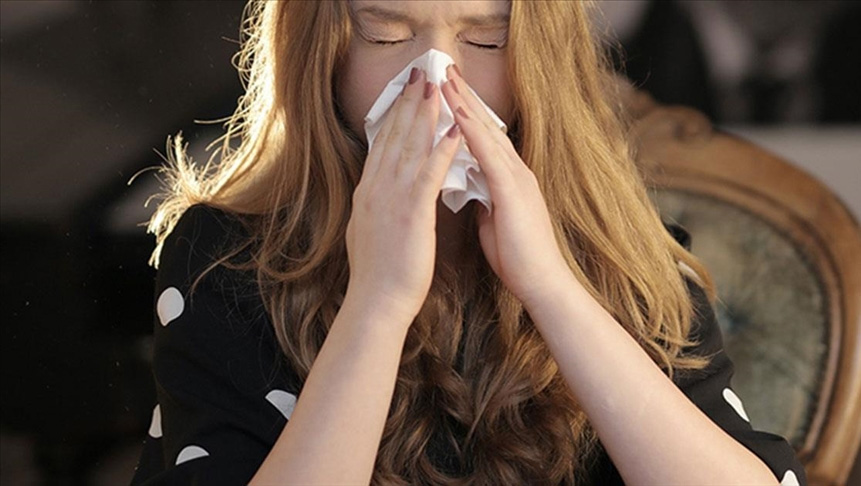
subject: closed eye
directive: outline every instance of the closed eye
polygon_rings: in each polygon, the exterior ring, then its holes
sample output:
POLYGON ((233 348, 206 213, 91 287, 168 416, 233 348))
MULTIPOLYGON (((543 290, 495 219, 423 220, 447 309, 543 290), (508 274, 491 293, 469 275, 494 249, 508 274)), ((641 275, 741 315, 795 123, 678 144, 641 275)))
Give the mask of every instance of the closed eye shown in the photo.
MULTIPOLYGON (((501 49, 503 46, 491 45, 480 44, 469 42, 466 43, 470 45, 480 49, 489 49, 487 50, 501 49)), ((370 41, 374 44, 383 45, 393 45, 401 43, 407 40, 401 40, 399 41, 370 41)))

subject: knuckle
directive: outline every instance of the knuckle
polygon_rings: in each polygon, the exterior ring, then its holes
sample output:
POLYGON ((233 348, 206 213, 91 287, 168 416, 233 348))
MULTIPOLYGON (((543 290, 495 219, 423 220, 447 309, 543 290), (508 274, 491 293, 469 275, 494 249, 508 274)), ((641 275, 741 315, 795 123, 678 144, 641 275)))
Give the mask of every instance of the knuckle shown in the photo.
POLYGON ((425 164, 426 166, 419 170, 416 176, 416 184, 422 186, 431 184, 435 179, 435 173, 431 164, 425 164))
POLYGON ((367 191, 362 188, 358 188, 353 194, 352 200, 353 214, 372 211, 375 204, 373 196, 373 191, 367 191))
POLYGON ((397 118, 397 114, 393 113, 392 116, 396 117, 392 121, 392 125, 389 129, 389 134, 385 137, 387 142, 391 140, 396 140, 404 135, 404 131, 405 129, 404 124, 400 122, 397 118))
POLYGON ((407 138, 402 150, 402 154, 401 158, 409 160, 415 157, 419 154, 420 150, 420 143, 415 136, 412 136, 407 138))
POLYGON ((421 116, 428 118, 432 118, 440 105, 433 103, 433 99, 422 100, 419 106, 419 112, 421 116))
POLYGON ((358 206, 363 212, 370 213, 374 212, 375 204, 374 200, 371 198, 364 198, 359 202, 358 206))
POLYGON ((399 123, 393 123, 393 124, 386 139, 387 143, 391 141, 397 140, 403 136, 404 132, 404 127, 399 123))
POLYGON ((402 210, 404 211, 399 211, 394 215, 394 219, 397 225, 401 227, 408 227, 412 225, 414 218, 410 211, 406 210, 402 210))

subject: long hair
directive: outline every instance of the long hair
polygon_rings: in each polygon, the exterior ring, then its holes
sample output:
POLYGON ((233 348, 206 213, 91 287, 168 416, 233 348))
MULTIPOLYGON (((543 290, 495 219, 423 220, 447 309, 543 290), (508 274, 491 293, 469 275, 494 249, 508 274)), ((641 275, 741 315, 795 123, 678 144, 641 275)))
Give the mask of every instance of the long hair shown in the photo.
MULTIPOLYGON (((348 2, 251 1, 245 13, 238 65, 246 90, 211 159, 201 167, 189 160, 181 136, 169 140, 169 163, 164 169, 166 188, 148 229, 158 237, 151 263, 157 265, 161 245, 187 207, 201 202, 244 217, 250 230, 247 267, 253 270, 284 355, 304 382, 340 306, 349 278, 344 232, 351 213, 351 200, 368 150, 365 141, 346 127, 334 89, 348 50, 352 29, 348 2)), ((509 133, 518 153, 537 177, 555 227, 555 235, 573 274, 669 376, 677 369, 700 369, 707 361, 681 352, 688 345, 693 307, 678 266, 693 268, 712 299, 712 282, 702 265, 666 232, 631 155, 624 122, 620 119, 602 47, 589 30, 589 2, 515 2, 511 4, 507 62, 515 110, 509 133)), ((576 484, 599 450, 595 433, 522 304, 500 282, 485 260, 475 237, 469 244, 474 268, 457 269, 438 263, 429 295, 407 334, 392 403, 375 462, 373 484, 576 484), (432 441, 452 450, 465 476, 458 477, 432 461, 427 452, 432 441)))

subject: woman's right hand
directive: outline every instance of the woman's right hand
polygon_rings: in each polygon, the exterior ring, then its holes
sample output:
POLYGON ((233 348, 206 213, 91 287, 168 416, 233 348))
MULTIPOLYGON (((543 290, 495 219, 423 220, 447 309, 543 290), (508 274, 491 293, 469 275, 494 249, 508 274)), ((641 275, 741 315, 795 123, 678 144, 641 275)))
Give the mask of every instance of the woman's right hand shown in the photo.
POLYGON ((440 105, 439 86, 427 82, 424 71, 417 70, 411 74, 411 81, 391 108, 366 159, 361 179, 355 190, 352 201, 352 213, 346 229, 346 247, 349 261, 350 277, 345 300, 353 297, 364 304, 403 320, 408 326, 418 313, 426 298, 433 277, 436 242, 436 202, 444 179, 461 139, 459 128, 455 125, 436 147, 432 146, 440 105))

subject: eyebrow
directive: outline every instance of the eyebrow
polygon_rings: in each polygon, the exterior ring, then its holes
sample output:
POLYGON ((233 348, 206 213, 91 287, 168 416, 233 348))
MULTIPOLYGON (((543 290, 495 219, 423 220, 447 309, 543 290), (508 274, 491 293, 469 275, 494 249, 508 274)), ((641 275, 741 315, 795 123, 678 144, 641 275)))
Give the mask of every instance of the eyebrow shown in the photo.
MULTIPOLYGON (((484 14, 460 17, 460 21, 465 24, 470 25, 507 25, 511 17, 506 13, 496 13, 494 14, 484 14)), ((408 15, 398 11, 386 9, 378 6, 371 5, 360 8, 356 10, 356 14, 363 13, 367 13, 384 20, 404 22, 414 20, 408 15)))

